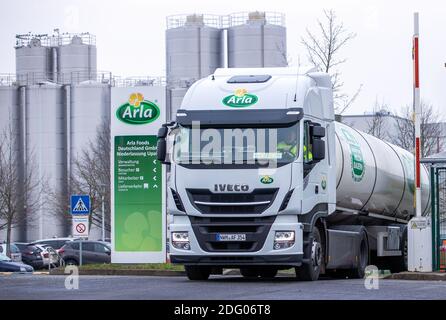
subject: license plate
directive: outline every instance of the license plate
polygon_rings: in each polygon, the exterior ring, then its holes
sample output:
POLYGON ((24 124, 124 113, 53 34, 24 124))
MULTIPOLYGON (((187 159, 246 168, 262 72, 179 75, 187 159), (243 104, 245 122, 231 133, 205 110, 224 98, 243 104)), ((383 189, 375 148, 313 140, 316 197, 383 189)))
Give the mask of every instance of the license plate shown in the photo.
POLYGON ((219 241, 246 241, 246 234, 217 234, 216 236, 216 240, 219 241))

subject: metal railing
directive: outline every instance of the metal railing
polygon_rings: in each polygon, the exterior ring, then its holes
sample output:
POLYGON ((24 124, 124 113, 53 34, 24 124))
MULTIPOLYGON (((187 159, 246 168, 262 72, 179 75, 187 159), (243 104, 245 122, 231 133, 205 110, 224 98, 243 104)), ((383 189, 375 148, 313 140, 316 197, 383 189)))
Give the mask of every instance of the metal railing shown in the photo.
POLYGON ((26 34, 16 35, 16 47, 33 46, 38 46, 53 47, 70 44, 74 42, 89 45, 96 45, 96 36, 87 32, 85 33, 65 33, 49 35, 47 34, 32 34, 30 33, 26 34))
POLYGON ((285 16, 283 13, 273 12, 264 12, 257 11, 253 12, 239 12, 230 14, 222 17, 222 24, 223 28, 227 28, 246 24, 253 23, 262 23, 281 26, 285 28, 285 16))
POLYGON ((236 26, 252 23, 261 23, 281 26, 285 27, 285 14, 276 12, 252 11, 254 12, 238 12, 225 15, 201 14, 186 14, 167 16, 166 21, 167 29, 177 28, 190 25, 193 26, 206 26, 223 29, 236 26))
POLYGON ((85 81, 93 81, 106 84, 112 84, 112 73, 103 71, 94 72, 86 71, 72 71, 74 72, 54 73, 49 72, 47 73, 43 73, 33 72, 17 74, 16 76, 16 84, 21 85, 28 85, 39 84, 47 82, 58 84, 78 84, 85 81))
POLYGON ((0 86, 13 86, 17 85, 17 79, 15 74, 0 74, 0 86))
POLYGON ((166 21, 167 29, 171 29, 185 26, 189 25, 194 26, 203 26, 203 25, 216 28, 221 28, 221 15, 205 14, 180 14, 178 15, 173 15, 166 17, 166 21))
POLYGON ((141 76, 129 77, 113 76, 111 85, 115 87, 124 87, 147 86, 157 86, 166 85, 166 81, 165 77, 159 77, 141 76))

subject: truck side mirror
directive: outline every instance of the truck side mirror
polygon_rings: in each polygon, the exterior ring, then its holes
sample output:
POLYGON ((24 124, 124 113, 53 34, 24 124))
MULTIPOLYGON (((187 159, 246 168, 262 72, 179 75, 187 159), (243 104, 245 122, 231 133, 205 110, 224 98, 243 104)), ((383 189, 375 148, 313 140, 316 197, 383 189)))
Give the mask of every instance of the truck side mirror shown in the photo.
POLYGON ((315 161, 315 162, 323 160, 325 157, 325 143, 323 140, 319 139, 314 139, 313 142, 312 147, 313 161, 315 161))
POLYGON ((157 158, 161 163, 166 164, 167 164, 166 159, 167 143, 165 138, 159 138, 157 142, 157 158))
POLYGON ((168 128, 166 126, 162 126, 158 131, 157 137, 160 138, 166 138, 168 132, 168 128))
POLYGON ((312 137, 316 138, 320 138, 325 137, 325 128, 321 126, 314 126, 314 125, 310 127, 311 132, 310 133, 312 137))

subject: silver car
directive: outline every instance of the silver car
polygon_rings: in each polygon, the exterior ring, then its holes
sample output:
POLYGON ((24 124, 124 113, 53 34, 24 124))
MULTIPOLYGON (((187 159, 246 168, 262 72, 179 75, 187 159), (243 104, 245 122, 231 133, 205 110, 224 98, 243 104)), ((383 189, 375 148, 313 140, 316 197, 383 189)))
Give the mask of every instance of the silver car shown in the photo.
MULTIPOLYGON (((14 262, 22 262, 22 255, 20 250, 16 245, 12 244, 10 244, 10 259, 14 262)), ((7 251, 7 245, 6 243, 2 243, 1 245, 0 243, 0 254, 6 255, 7 251)))

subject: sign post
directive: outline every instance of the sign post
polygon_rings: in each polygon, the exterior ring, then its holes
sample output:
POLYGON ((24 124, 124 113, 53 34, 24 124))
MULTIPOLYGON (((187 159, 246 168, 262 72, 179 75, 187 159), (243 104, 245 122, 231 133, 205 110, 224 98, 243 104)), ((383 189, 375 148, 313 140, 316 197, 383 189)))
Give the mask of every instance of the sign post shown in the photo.
POLYGON ((83 238, 88 238, 89 232, 89 225, 90 203, 90 197, 87 195, 71 195, 71 203, 72 225, 72 233, 73 237, 80 238, 79 249, 79 265, 82 266, 82 242, 83 238))
POLYGON ((410 220, 408 226, 408 271, 432 272, 432 239, 430 218, 422 216, 421 189, 421 118, 422 113, 421 106, 419 72, 419 15, 416 11, 414 14, 414 28, 412 56, 413 56, 413 109, 415 132, 415 193, 414 197, 415 201, 415 217, 410 220))
POLYGON ((165 212, 165 175, 164 170, 156 157, 157 134, 158 130, 165 121, 165 88, 160 86, 143 86, 139 87, 120 88, 116 87, 112 88, 111 156, 111 210, 112 232, 112 263, 159 263, 165 262, 166 251, 165 212))

